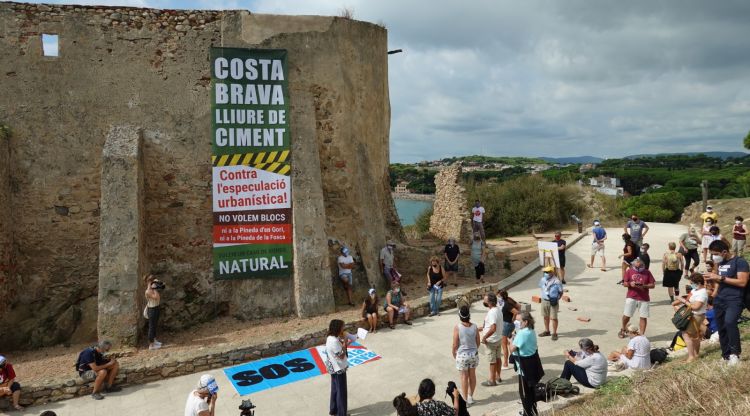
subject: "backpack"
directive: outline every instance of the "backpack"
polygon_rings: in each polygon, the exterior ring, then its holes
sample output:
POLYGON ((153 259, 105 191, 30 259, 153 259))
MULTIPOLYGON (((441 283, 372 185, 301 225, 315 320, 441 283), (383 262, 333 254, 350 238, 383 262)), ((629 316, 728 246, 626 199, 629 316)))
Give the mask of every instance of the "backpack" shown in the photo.
POLYGON ((652 365, 656 364, 660 364, 664 363, 667 359, 668 355, 667 350, 664 348, 655 348, 650 351, 650 360, 652 365))
POLYGON ((80 373, 79 374, 83 372, 80 367, 86 363, 81 362, 83 361, 83 354, 89 350, 89 349, 93 349, 93 347, 89 347, 80 352, 77 359, 74 367, 75 367, 76 372, 80 373))
POLYGON ((547 295, 551 306, 557 306, 561 297, 562 291, 559 287, 558 280, 556 279, 548 281, 546 288, 547 295))
POLYGON ((671 343, 669 348, 673 351, 678 351, 683 349, 686 348, 686 344, 683 338, 682 337, 682 331, 677 331, 671 343))
POLYGON ((686 329, 690 323, 693 318, 693 313, 691 308, 687 305, 683 305, 675 312, 673 317, 672 322, 677 329, 682 331, 686 329))
POLYGON ((678 270, 679 270, 679 262, 676 254, 671 253, 667 255, 667 266, 666 264, 667 270, 673 271, 678 270))
POLYGON ((572 394, 576 395, 580 393, 579 387, 573 385, 569 380, 563 378, 554 378, 545 383, 546 391, 546 401, 556 396, 563 395, 568 395, 572 394))

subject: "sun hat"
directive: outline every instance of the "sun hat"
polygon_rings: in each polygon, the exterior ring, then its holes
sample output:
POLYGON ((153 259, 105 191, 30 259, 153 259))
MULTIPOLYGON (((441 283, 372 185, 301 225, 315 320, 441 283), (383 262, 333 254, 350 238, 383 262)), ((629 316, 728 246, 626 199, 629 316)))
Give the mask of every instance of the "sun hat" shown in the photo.
POLYGON ((209 374, 205 374, 200 377, 199 389, 207 389, 210 394, 215 394, 218 392, 219 388, 214 377, 209 374))
POLYGON ((396 243, 392 240, 388 239, 386 244, 389 246, 393 246, 392 247, 396 245, 396 243))
POLYGON ((546 272, 553 272, 554 270, 555 269, 551 266, 547 266, 543 268, 543 271, 546 272))
POLYGON ((347 256, 349 253, 350 252, 348 248, 346 247, 342 247, 341 249, 341 253, 345 256, 347 256))

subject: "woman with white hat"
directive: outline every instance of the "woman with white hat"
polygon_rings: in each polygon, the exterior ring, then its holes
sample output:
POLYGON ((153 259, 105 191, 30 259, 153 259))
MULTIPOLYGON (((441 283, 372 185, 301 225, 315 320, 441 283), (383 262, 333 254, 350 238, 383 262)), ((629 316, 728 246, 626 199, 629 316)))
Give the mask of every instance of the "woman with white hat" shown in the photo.
POLYGON ((188 395, 186 403, 184 416, 215 416, 215 407, 218 395, 218 386, 214 377, 208 373, 201 376, 196 388, 188 395))

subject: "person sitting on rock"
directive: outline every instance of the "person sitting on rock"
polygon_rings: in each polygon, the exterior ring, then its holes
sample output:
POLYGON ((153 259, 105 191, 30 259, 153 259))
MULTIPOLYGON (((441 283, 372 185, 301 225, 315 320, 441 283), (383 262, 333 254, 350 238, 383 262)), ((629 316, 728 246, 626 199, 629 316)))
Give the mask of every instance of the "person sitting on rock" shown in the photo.
POLYGON ((111 359, 104 356, 111 349, 112 345, 110 341, 102 340, 95 346, 87 348, 80 353, 76 364, 76 368, 81 378, 87 382, 94 381, 94 385, 92 394, 92 398, 96 400, 103 400, 102 390, 109 392, 114 392, 121 391, 121 387, 113 385, 119 370, 119 364, 116 359, 111 359))
POLYGON ((23 407, 19 404, 21 389, 21 387, 19 383, 15 381, 16 375, 12 366, 4 356, 0 355, 0 397, 11 395, 13 408, 17 410, 23 410, 23 407))
POLYGON ((394 322, 397 321, 399 314, 403 314, 404 318, 404 323, 408 325, 412 325, 410 318, 410 309, 408 304, 406 301, 406 291, 401 290, 399 281, 393 281, 391 287, 393 288, 387 292, 384 304, 384 309, 388 316, 389 324, 390 329, 394 329, 394 322))

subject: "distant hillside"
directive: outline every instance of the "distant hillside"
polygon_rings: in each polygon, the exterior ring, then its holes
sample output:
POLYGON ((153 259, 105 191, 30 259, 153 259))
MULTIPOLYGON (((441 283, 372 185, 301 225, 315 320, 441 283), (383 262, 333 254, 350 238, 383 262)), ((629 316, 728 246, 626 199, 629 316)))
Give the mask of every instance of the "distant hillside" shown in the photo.
POLYGON ((688 152, 684 153, 668 153, 648 154, 644 154, 632 155, 624 157, 624 159, 650 158, 664 156, 689 156, 704 155, 710 157, 725 159, 732 158, 740 158, 750 156, 750 153, 740 152, 688 152))
POLYGON ((598 157, 590 156, 578 156, 574 157, 564 157, 560 158, 542 157, 539 158, 550 163, 563 164, 577 164, 594 163, 594 164, 602 162, 604 159, 598 157))
POLYGON ((500 157, 490 156, 471 155, 469 156, 465 156, 446 158, 442 159, 441 162, 447 164, 452 164, 456 162, 464 162, 467 164, 483 164, 492 163, 512 165, 537 164, 546 164, 545 158, 530 158, 526 157, 498 156, 500 157))

